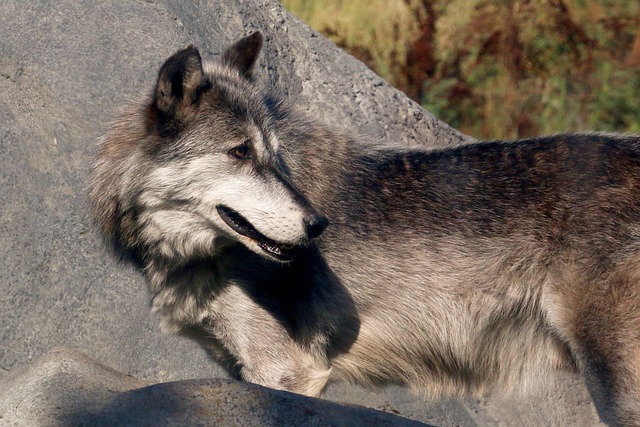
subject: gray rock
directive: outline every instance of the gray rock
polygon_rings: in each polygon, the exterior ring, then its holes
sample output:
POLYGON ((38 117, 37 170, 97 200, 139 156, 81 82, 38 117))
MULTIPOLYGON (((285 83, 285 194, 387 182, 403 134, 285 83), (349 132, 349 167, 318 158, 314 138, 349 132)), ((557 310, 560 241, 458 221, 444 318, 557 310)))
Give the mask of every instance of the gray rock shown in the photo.
POLYGON ((97 411, 107 402, 126 391, 143 387, 149 384, 127 376, 98 363, 74 350, 59 348, 27 365, 17 367, 0 379, 0 425, 33 426, 80 425, 80 422, 66 423, 79 410, 90 412, 97 411))
MULTIPOLYGON (((34 1, 4 0, 0 2, 0 325, 0 380, 8 376, 1 373, 39 357, 56 346, 80 347, 94 358, 122 372, 153 382, 225 376, 193 342, 161 334, 149 313, 146 289, 139 275, 119 265, 104 251, 87 214, 85 187, 96 138, 103 133, 117 110, 137 93, 149 91, 162 60, 190 42, 199 46, 205 57, 212 58, 235 39, 259 28, 267 37, 258 75, 311 115, 328 124, 354 132, 403 144, 449 145, 471 140, 440 122, 331 43, 290 16, 275 0, 142 1, 126 0, 96 1, 84 0, 34 1)), ((366 404, 434 424, 472 426, 513 420, 509 414, 518 414, 523 424, 538 422, 541 414, 551 414, 549 424, 566 424, 566 420, 586 420, 583 425, 594 423, 590 403, 578 407, 576 402, 590 402, 581 383, 574 379, 561 381, 565 386, 526 399, 511 397, 480 403, 457 400, 426 401, 402 389, 368 390, 341 385, 329 388, 328 399, 366 404)))
POLYGON ((425 424, 366 408, 354 406, 346 407, 320 399, 311 398, 227 379, 191 380, 149 385, 108 368, 73 350, 59 348, 27 366, 16 369, 0 381, 0 425, 59 426, 244 426, 252 425, 271 426, 327 426, 350 425, 383 426, 424 426, 425 424))

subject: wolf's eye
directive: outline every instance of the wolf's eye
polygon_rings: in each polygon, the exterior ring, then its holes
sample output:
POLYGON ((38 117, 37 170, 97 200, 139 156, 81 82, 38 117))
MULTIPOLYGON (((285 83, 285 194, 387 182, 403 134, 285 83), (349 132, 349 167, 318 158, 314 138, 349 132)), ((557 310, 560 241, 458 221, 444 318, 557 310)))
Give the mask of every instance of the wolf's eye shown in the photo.
POLYGON ((228 154, 233 157, 239 159, 245 159, 250 158, 250 154, 249 149, 247 143, 240 145, 229 150, 228 154))

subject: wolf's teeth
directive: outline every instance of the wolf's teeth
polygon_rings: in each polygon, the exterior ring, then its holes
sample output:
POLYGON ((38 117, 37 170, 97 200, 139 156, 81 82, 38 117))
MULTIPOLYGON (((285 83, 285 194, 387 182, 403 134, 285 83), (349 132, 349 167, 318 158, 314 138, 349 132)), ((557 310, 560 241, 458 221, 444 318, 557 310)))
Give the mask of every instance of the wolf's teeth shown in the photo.
POLYGON ((289 261, 293 260, 294 256, 292 252, 295 248, 295 246, 283 245, 278 245, 274 243, 268 241, 262 240, 257 240, 258 245, 266 252, 283 261, 289 261))
POLYGON ((270 250, 275 253, 277 254, 281 254, 282 252, 279 247, 275 246, 270 246, 270 250))
POLYGON ((261 244, 260 245, 266 250, 277 255, 283 254, 282 253, 281 249, 277 246, 269 243, 267 242, 261 242, 261 244))

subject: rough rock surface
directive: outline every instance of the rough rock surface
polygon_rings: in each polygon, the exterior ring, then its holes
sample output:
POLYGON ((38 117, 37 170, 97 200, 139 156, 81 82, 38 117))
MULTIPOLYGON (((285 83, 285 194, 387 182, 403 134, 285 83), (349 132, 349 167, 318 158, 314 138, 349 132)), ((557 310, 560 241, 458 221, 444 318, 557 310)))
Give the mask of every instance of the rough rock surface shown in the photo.
POLYGON ((16 369, 0 380, 0 425, 57 426, 235 426, 257 425, 278 426, 313 426, 352 425, 409 427, 425 425, 394 415, 362 407, 342 405, 227 379, 189 380, 158 384, 144 383, 108 368, 73 350, 59 348, 26 366, 16 369))
MULTIPOLYGON (((322 121, 354 132, 405 144, 448 145, 470 140, 440 122, 339 49, 286 13, 275 0, 138 1, 130 0, 59 0, 55 2, 6 0, 0 1, 0 326, 0 381, 14 376, 5 372, 40 357, 56 346, 76 347, 119 371, 152 382, 218 377, 223 375, 193 342, 161 334, 149 312, 144 281, 135 273, 117 265, 103 249, 92 227, 86 205, 86 180, 96 138, 104 132, 116 111, 137 93, 150 89, 160 64, 169 54, 191 42, 200 47, 205 57, 213 58, 229 43, 252 30, 260 29, 266 34, 266 50, 260 61, 259 77, 271 83, 301 108, 322 121)), ((504 424, 589 425, 598 422, 583 385, 572 377, 560 379, 559 385, 525 398, 515 397, 494 398, 484 402, 453 400, 426 401, 399 388, 375 391, 341 385, 329 388, 328 399, 367 405, 432 424, 466 426, 504 424)), ((117 391, 135 387, 120 381, 117 391)), ((109 381, 108 375, 90 381, 109 381)))

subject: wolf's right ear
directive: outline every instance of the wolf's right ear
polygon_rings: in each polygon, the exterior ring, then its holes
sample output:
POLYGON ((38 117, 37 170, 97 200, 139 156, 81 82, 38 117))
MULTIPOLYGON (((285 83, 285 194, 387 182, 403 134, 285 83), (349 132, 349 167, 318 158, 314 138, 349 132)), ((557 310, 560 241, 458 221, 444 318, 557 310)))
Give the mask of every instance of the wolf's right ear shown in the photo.
POLYGON ((244 78, 251 80, 253 68, 256 62, 263 45, 263 37, 261 32, 257 31, 239 40, 231 46, 222 54, 221 62, 233 68, 237 69, 244 78))
POLYGON ((167 133, 176 132, 180 129, 180 125, 189 107, 197 103, 198 99, 207 83, 203 69, 200 53, 196 47, 190 45, 171 56, 161 67, 155 89, 153 105, 155 110, 152 119, 159 126, 161 133, 167 133))

